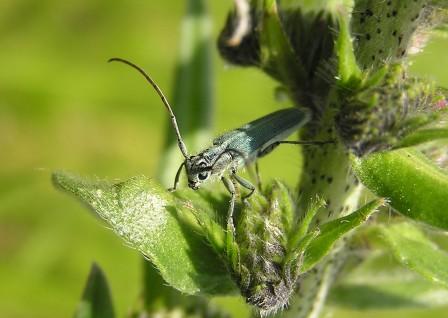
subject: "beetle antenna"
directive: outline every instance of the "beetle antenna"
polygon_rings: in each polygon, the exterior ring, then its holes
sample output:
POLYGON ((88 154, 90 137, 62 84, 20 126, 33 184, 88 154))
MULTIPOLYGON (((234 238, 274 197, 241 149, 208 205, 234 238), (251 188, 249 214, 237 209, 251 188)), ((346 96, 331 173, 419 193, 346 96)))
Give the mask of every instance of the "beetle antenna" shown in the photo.
POLYGON ((161 90, 155 82, 143 69, 131 62, 121 58, 112 58, 107 61, 110 62, 120 62, 126 64, 131 67, 135 69, 144 76, 146 80, 150 83, 160 97, 163 103, 167 109, 170 115, 170 118, 176 134, 179 148, 185 158, 188 159, 189 157, 187 149, 185 144, 181 136, 176 118, 172 109, 167 99, 161 90))

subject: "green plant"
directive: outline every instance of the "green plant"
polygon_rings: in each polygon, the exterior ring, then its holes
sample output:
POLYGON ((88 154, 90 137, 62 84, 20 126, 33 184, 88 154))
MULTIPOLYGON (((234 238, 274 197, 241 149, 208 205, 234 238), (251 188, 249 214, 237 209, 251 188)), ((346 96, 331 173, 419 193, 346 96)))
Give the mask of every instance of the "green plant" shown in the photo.
MULTIPOLYGON (((423 303, 418 297, 425 291, 438 291, 448 287, 448 255, 425 234, 427 224, 441 231, 448 229, 448 179, 440 149, 447 149, 448 128, 445 121, 448 107, 445 91, 434 83, 407 75, 407 56, 420 49, 436 28, 444 28, 448 7, 445 1, 418 0, 414 1, 314 1, 311 6, 305 1, 241 0, 230 14, 218 40, 219 50, 225 59, 237 65, 257 67, 278 81, 281 89, 296 106, 309 109, 313 114, 311 122, 300 132, 303 140, 336 140, 334 144, 303 148, 303 167, 297 192, 276 179, 252 195, 248 205, 239 204, 235 216, 236 236, 229 235, 224 217, 228 201, 226 193, 203 190, 197 193, 187 189, 171 193, 154 180, 142 176, 118 183, 97 180, 89 181, 65 172, 56 172, 52 178, 56 186, 78 197, 109 224, 115 232, 146 257, 170 286, 162 288, 152 296, 161 300, 161 305, 154 306, 150 287, 146 286, 142 305, 134 309, 133 315, 180 312, 187 316, 219 317, 225 314, 210 307, 201 296, 241 294, 259 314, 298 317, 317 317, 337 276, 342 283, 336 286, 347 295, 356 287, 359 295, 375 292, 382 296, 382 303, 393 302, 397 307, 412 303, 423 303), (351 278, 347 268, 355 269, 359 262, 352 259, 367 247, 379 251, 390 251, 398 263, 421 276, 412 276, 415 290, 409 294, 398 281, 393 289, 378 282, 344 286, 344 278, 351 278), (378 213, 369 223, 368 218, 387 202, 396 212, 391 220, 378 213), (362 199, 371 198, 364 206, 362 199)), ((189 21, 185 29, 184 46, 173 105, 177 106, 181 130, 188 133, 187 140, 194 148, 202 147, 209 134, 211 105, 208 65, 208 25, 203 0, 190 0, 189 21)), ((167 185, 166 173, 176 166, 178 156, 175 141, 169 138, 159 178, 167 185)), ((363 275, 373 268, 367 265, 379 257, 376 253, 368 253, 360 268, 363 275)), ((353 299, 366 306, 379 299, 353 299)), ((145 272, 154 277, 158 275, 146 262, 145 272)), ((334 301, 351 302, 349 298, 336 297, 334 301)), ((425 305, 434 304, 427 297, 425 305)))

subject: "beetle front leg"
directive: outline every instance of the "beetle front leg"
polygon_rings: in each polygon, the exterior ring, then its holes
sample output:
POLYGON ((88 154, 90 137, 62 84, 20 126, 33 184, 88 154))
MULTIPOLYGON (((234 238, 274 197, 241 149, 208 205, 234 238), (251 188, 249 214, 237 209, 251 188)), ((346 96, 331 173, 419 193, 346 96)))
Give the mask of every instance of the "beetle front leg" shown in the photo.
POLYGON ((231 261, 232 266, 235 268, 238 266, 240 257, 238 248, 235 248, 236 241, 235 240, 235 234, 236 230, 233 221, 233 215, 237 193, 236 192, 236 187, 235 180, 232 178, 229 179, 224 176, 220 178, 231 195, 230 205, 229 206, 227 223, 226 242, 226 251, 228 256, 231 261))
POLYGON ((185 160, 180 166, 176 174, 174 183, 173 187, 168 189, 168 191, 173 192, 176 190, 179 182, 181 172, 186 163, 185 164, 185 160))
POLYGON ((236 196, 236 189, 234 181, 227 178, 223 176, 221 179, 229 193, 230 193, 231 197, 229 205, 227 223, 228 228, 232 233, 232 235, 234 235, 235 229, 233 222, 233 214, 235 206, 236 196))
POLYGON ((254 192, 256 188, 255 187, 255 186, 245 179, 241 177, 236 174, 236 171, 232 171, 232 178, 233 178, 243 187, 251 191, 250 192, 250 193, 246 195, 242 198, 243 202, 247 203, 246 202, 246 201, 254 192))
POLYGON ((262 191, 262 183, 261 179, 259 166, 258 161, 257 159, 254 164, 255 166, 255 175, 258 189, 260 190, 258 191, 262 191))

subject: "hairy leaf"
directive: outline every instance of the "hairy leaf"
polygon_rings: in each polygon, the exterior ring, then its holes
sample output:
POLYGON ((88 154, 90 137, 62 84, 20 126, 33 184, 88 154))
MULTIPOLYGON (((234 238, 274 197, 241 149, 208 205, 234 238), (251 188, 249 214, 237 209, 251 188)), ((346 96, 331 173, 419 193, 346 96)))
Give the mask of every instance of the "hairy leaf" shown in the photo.
POLYGON ((230 292, 235 288, 224 265, 199 233, 192 229, 200 229, 191 213, 194 208, 192 202, 177 200, 173 195, 162 188, 153 180, 142 176, 132 178, 127 181, 112 184, 104 181, 88 181, 64 172, 58 172, 53 175, 54 183, 60 188, 74 195, 87 205, 110 225, 112 229, 132 247, 144 254, 157 268, 163 277, 170 285, 187 294, 221 294, 230 292))
POLYGON ((414 150, 407 148, 389 152, 373 154, 364 158, 358 158, 353 160, 353 164, 355 171, 365 186, 379 196, 388 198, 392 207, 393 207, 406 216, 444 229, 448 229, 448 216, 447 209, 448 187, 448 175, 437 167, 420 153, 414 150))

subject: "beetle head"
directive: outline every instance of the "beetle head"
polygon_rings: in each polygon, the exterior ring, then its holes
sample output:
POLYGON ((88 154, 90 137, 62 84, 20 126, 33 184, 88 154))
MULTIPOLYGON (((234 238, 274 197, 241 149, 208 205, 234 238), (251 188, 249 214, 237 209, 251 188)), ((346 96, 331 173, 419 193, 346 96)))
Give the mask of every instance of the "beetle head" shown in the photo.
POLYGON ((201 154, 189 157, 186 161, 185 164, 188 181, 188 186, 194 190, 196 190, 205 182, 210 179, 212 172, 212 166, 210 162, 206 157, 201 154))

